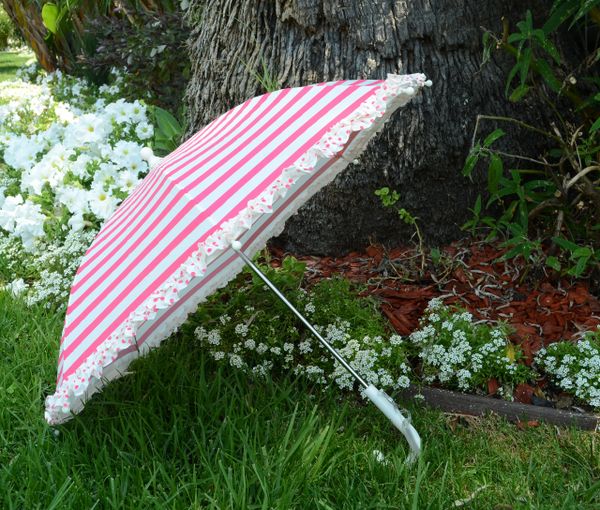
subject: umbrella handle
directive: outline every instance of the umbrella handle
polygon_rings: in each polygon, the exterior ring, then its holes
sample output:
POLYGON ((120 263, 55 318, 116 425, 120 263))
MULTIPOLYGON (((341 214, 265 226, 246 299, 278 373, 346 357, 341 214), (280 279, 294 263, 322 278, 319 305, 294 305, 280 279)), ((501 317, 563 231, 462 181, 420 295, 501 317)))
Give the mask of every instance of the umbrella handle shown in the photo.
POLYGON ((419 457, 421 450, 421 439, 417 431, 412 425, 409 417, 405 417, 392 398, 383 391, 370 384, 364 391, 365 394, 404 436, 408 443, 411 451, 407 459, 407 463, 412 463, 419 457))

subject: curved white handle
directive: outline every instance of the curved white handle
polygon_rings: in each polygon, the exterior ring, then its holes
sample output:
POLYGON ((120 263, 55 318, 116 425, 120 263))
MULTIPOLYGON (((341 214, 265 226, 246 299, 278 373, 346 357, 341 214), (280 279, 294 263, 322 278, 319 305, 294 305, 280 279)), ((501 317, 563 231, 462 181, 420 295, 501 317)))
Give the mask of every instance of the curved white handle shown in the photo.
POLYGON ((421 450, 421 439, 415 428, 411 425, 410 420, 405 417, 395 403, 391 397, 371 384, 364 390, 367 396, 383 413, 405 437, 410 447, 411 451, 407 459, 407 463, 412 463, 419 457, 421 450))

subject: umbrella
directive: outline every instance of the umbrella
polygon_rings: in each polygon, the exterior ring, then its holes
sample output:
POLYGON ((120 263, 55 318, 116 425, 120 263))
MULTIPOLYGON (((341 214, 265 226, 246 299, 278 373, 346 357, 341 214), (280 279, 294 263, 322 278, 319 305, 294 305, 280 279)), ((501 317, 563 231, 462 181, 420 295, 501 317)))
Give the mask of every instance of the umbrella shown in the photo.
MULTIPOLYGON (((131 361, 147 352, 176 330, 207 296, 230 281, 247 264, 257 271, 249 257, 264 246, 267 240, 281 231, 286 220, 312 195, 330 181, 350 162, 355 159, 396 108, 405 104, 425 85, 431 85, 422 74, 390 75, 384 80, 336 81, 272 92, 246 101, 210 123, 156 165, 102 227, 82 261, 72 285, 60 347, 56 393, 47 397, 45 418, 52 426, 63 422, 82 409, 86 400, 111 380, 124 374, 131 361)), ((364 388, 365 393, 407 437, 415 456, 420 448, 419 436, 388 396, 363 380, 269 282, 272 287, 364 388)))

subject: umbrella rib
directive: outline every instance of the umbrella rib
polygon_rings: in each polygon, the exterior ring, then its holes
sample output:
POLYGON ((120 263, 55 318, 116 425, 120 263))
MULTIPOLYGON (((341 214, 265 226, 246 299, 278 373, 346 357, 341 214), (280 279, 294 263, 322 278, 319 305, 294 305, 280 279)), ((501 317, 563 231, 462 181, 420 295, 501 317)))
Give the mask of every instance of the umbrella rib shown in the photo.
POLYGON ((342 356, 328 341, 323 338, 315 328, 287 299, 267 277, 252 261, 241 249, 241 243, 234 241, 231 245, 234 250, 250 268, 269 288, 303 323, 319 341, 334 357, 364 388, 368 388, 369 384, 358 374, 342 356))

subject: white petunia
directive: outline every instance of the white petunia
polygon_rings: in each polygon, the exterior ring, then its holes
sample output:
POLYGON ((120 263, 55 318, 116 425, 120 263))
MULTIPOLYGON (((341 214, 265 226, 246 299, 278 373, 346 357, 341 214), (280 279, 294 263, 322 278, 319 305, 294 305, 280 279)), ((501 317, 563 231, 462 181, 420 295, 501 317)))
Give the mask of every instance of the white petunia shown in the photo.
POLYGON ((154 133, 154 129, 152 125, 147 122, 143 121, 136 126, 135 132, 137 136, 142 140, 146 140, 152 137, 154 133))
POLYGON ((87 194, 87 198, 90 210, 94 215, 100 219, 107 219, 115 210, 119 202, 118 198, 103 189, 99 187, 92 187, 87 194))

